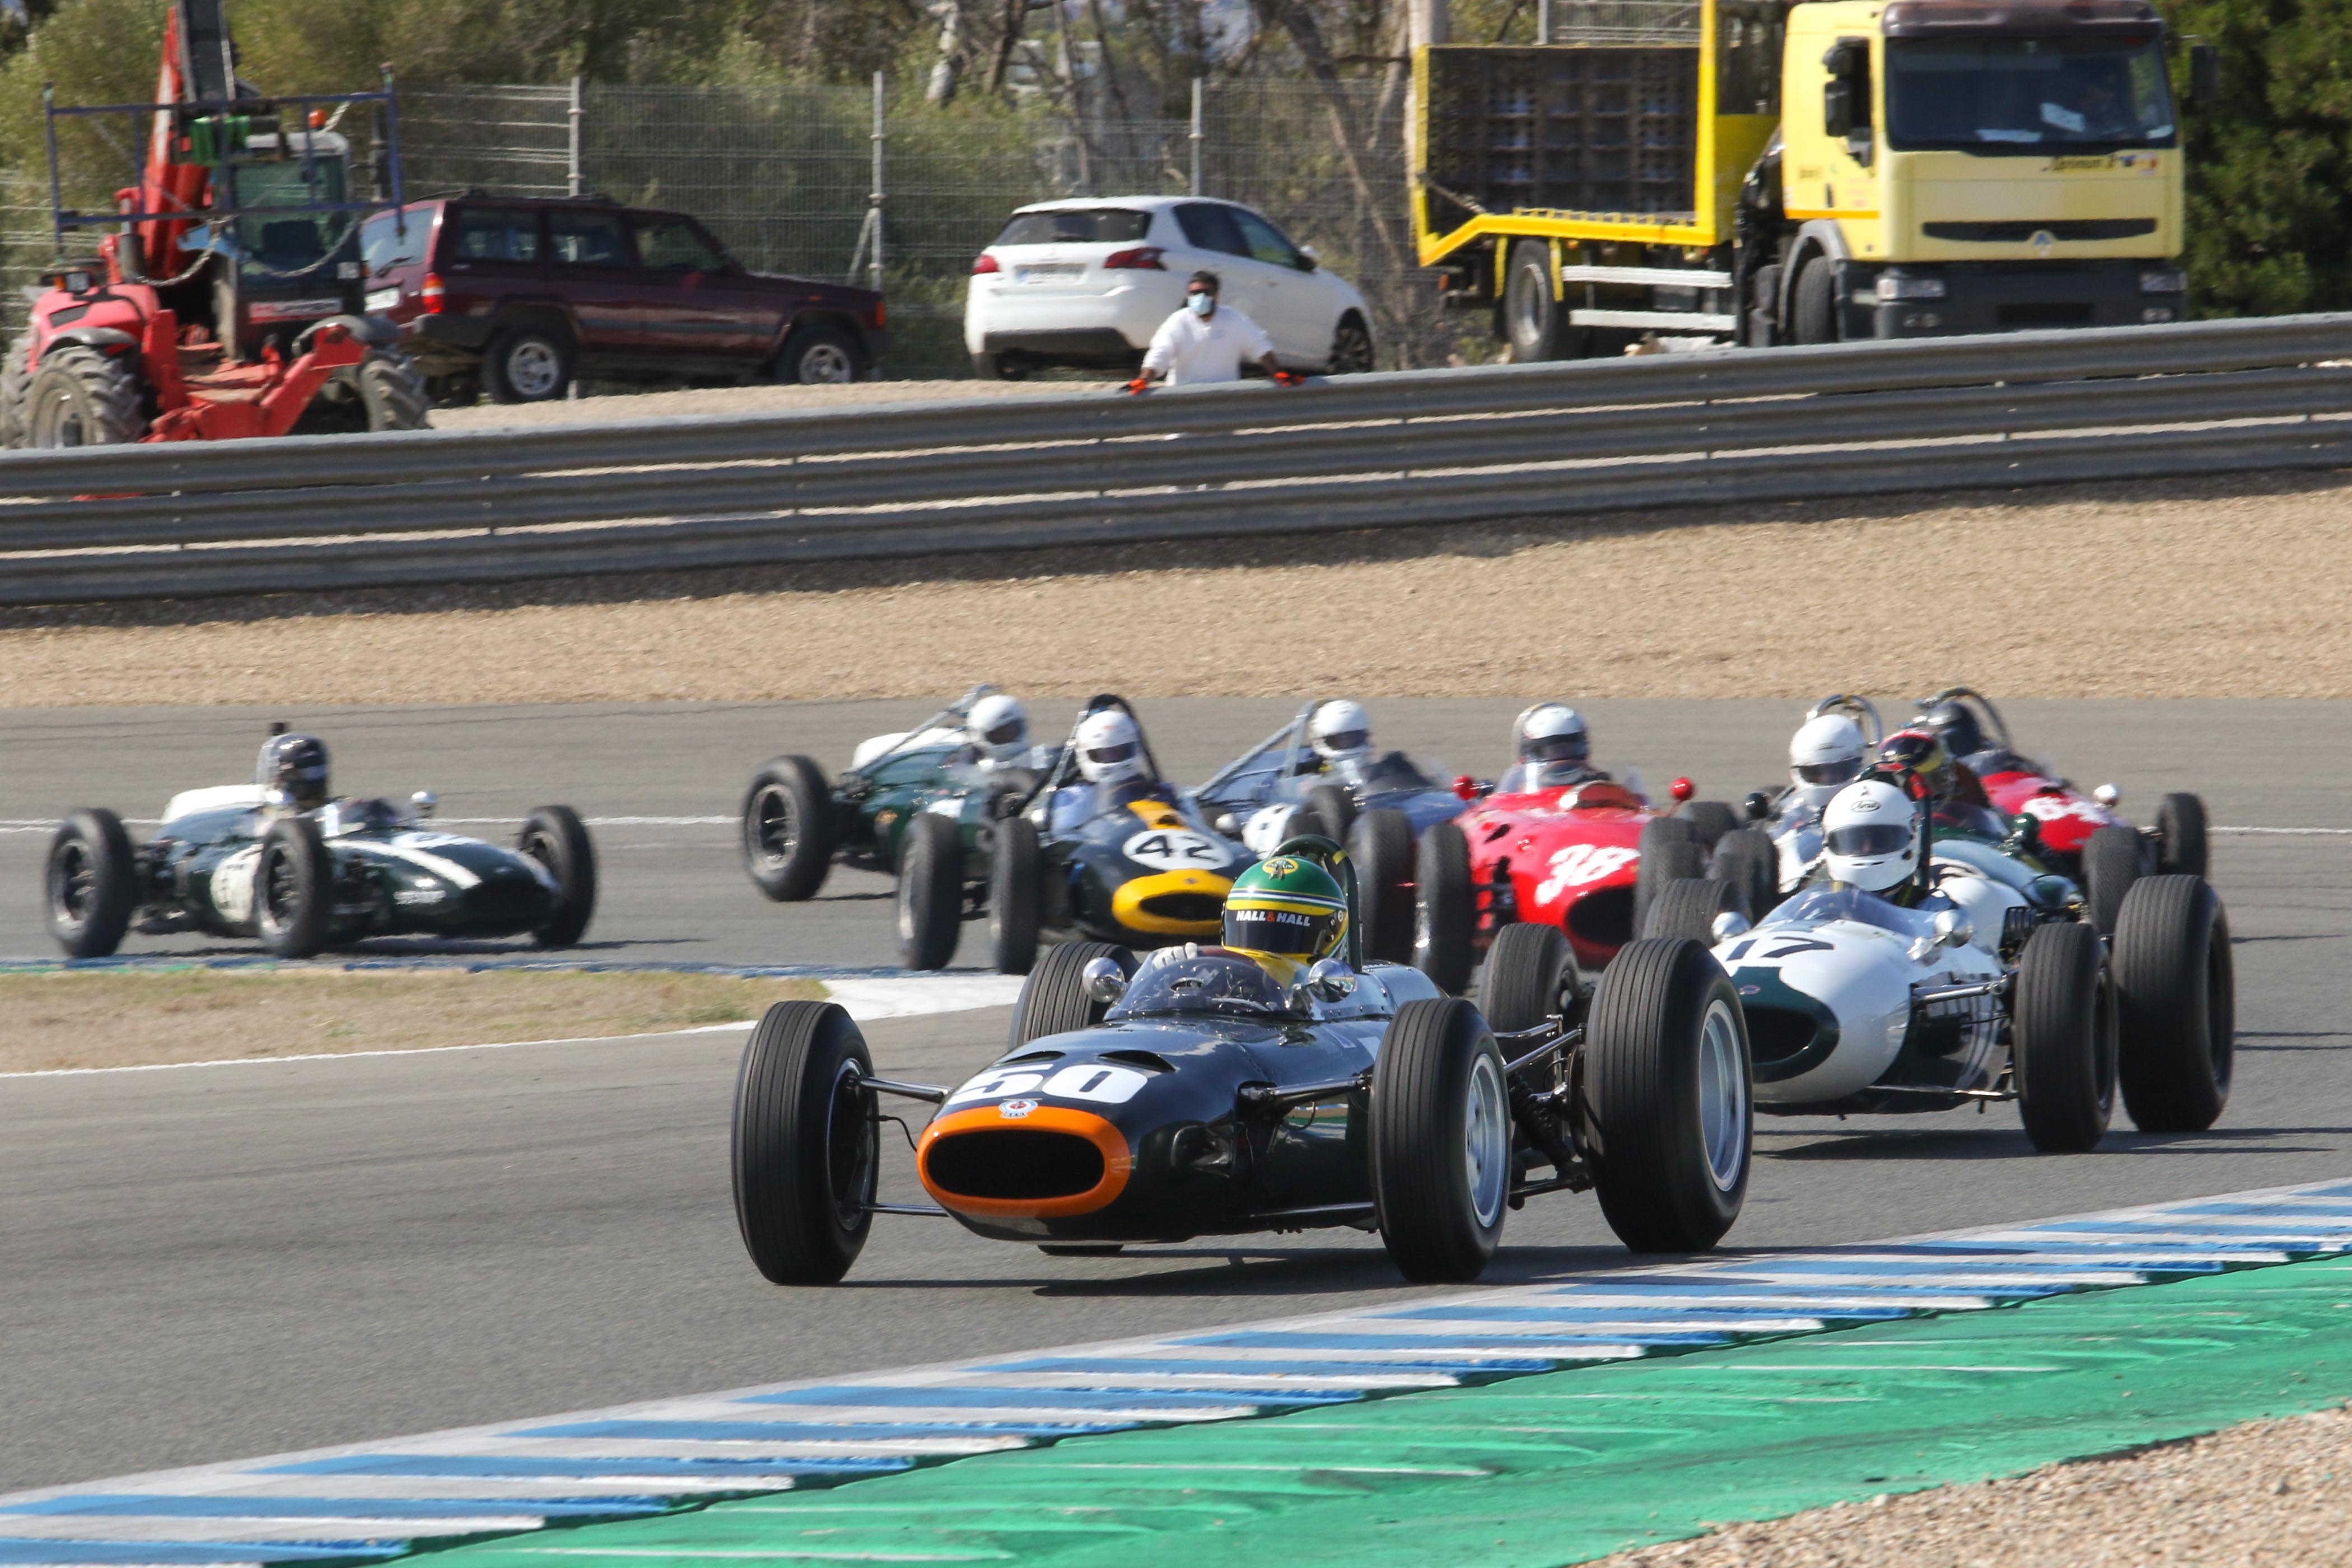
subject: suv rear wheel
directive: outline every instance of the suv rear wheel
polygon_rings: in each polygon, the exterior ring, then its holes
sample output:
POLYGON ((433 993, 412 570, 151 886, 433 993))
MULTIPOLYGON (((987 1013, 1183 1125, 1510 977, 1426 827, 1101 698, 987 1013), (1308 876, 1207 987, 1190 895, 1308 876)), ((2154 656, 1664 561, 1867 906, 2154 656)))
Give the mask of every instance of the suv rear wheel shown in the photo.
POLYGON ((569 336, 549 328, 529 324, 505 327, 493 334, 484 353, 483 377, 493 402, 509 405, 556 400, 564 396, 573 378, 574 349, 569 336))
POLYGON ((865 379, 870 366, 862 349, 845 330, 830 323, 817 322, 798 327, 790 334, 773 366, 772 379, 780 383, 804 384, 839 384, 865 379))

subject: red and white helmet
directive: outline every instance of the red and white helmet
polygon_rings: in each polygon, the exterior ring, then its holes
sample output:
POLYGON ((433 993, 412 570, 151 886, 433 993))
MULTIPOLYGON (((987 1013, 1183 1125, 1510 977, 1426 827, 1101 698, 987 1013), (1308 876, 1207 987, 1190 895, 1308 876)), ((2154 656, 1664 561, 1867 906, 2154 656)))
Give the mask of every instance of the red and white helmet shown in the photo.
POLYGON ((1919 845, 1918 805, 1901 789, 1881 779, 1867 779, 1845 786, 1830 802, 1822 814, 1823 866, 1832 880, 1882 893, 1897 886, 1917 871, 1919 845))

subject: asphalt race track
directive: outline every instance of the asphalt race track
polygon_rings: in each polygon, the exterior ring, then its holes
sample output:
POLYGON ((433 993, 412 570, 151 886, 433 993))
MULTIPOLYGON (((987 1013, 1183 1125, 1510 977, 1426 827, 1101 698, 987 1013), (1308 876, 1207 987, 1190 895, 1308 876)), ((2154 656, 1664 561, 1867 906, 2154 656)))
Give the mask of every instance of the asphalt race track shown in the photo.
MULTIPOLYGON (((1350 1306, 1402 1294, 1373 1238, 1345 1231, 1064 1260, 968 1237, 944 1220, 885 1220, 846 1288, 818 1293, 766 1287, 741 1256, 728 1193, 725 1128, 739 1036, 725 1033, 604 1044, 16 1079, 0 1088, 1 1490, 728 1386, 1350 1306)), ((2117 1134, 2095 1156, 2032 1156, 2011 1110, 1847 1121, 1766 1120, 1738 1247, 1820 1245, 2341 1176, 2352 1166, 2351 1030, 2337 1002, 2352 933, 2352 835, 2217 835, 2213 867, 2239 944, 2238 1087, 2219 1128, 2193 1139, 2117 1134)), ((346 791, 440 790, 445 818, 514 818, 538 801, 569 800, 592 818, 729 818, 751 766, 784 749, 840 763, 858 736, 921 717, 920 703, 749 707, 308 711, 16 711, 0 730, 0 817, 29 824, 86 801, 152 817, 172 789, 243 777, 270 716, 326 734, 346 791)), ((2202 791, 2217 824, 2342 830, 2352 761, 2352 703, 2014 703, 2020 738, 2085 782, 2114 780, 2142 816, 2167 786, 2202 791)), ((837 873, 823 899, 797 909, 765 904, 741 875, 730 825, 654 820, 599 829, 606 896, 586 956, 628 962, 882 964, 890 955, 887 880, 837 873)), ((1653 789, 1685 771, 1709 794, 1734 796, 1772 778, 1801 702, 1591 702, 1603 763, 1638 764, 1653 789)), ((1514 1215, 1492 1282, 1535 1279, 1622 1259, 1591 1200, 1560 1194, 1514 1215)), ((1139 701, 1164 763, 1192 781, 1288 717, 1290 702, 1139 701)), ((1375 703, 1381 742, 1491 773, 1517 700, 1375 703)), ((1006 1026, 1002 1010, 876 1025, 870 1032, 885 1073, 950 1080, 989 1058, 1006 1026)), ((36 892, 43 832, 0 831, 0 955, 46 954, 36 892)), ((135 939, 131 951, 226 951, 220 945, 135 939)))

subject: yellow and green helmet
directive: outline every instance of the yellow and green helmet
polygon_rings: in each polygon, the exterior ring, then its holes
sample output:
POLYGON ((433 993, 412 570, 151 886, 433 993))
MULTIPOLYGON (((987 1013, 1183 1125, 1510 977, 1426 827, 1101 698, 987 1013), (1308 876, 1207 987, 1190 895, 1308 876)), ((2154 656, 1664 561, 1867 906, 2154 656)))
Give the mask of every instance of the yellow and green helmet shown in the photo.
POLYGON ((1309 963, 1338 952, 1348 932, 1349 912, 1342 887, 1330 872, 1310 859, 1278 854, 1246 869, 1234 880, 1223 905, 1223 944, 1229 949, 1309 963))

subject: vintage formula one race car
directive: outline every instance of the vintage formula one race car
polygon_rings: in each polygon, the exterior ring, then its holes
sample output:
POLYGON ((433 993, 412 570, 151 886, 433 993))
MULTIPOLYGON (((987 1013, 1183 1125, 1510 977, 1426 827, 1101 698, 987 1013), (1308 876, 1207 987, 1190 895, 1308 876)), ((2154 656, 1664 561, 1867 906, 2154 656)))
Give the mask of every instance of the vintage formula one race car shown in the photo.
POLYGON ((225 938, 257 938, 274 955, 297 959, 373 937, 409 935, 457 940, 530 936, 541 947, 565 947, 579 942, 593 914, 598 879, 592 840, 579 816, 567 805, 541 806, 530 814, 512 849, 425 827, 435 797, 420 791, 407 803, 346 796, 305 809, 266 784, 199 788, 172 797, 154 838, 134 847, 116 813, 101 808, 79 808, 65 817, 51 844, 45 879, 48 929, 69 957, 90 958, 114 953, 134 920, 142 933, 201 932, 225 938))
MULTIPOLYGON (((1347 954, 1317 962, 1286 988, 1256 958, 1224 947, 1171 946, 1142 960, 1111 944, 1071 943, 1048 952, 1025 982, 1008 1052, 958 1088, 879 1079, 856 1023, 831 1003, 782 1002, 764 1016, 743 1056, 733 1111, 733 1189, 741 1235, 754 1264, 775 1283, 831 1283, 845 1277, 879 1213, 947 1215, 978 1235, 1082 1255, 1187 1238, 1333 1226, 1377 1230, 1400 1269, 1412 1280, 1470 1280, 1486 1266, 1510 1210, 1543 1192, 1594 1189, 1615 1233, 1636 1251, 1711 1247, 1737 1218, 1748 1179, 1750 1131, 1745 1034, 1732 986, 1699 942, 1671 939, 1631 944, 1595 986, 1583 984, 1552 927, 1512 927, 1497 941, 1478 1004, 1442 995, 1418 971, 1347 954), (933 1205, 877 1198, 883 1095, 938 1107, 918 1136, 917 1173, 933 1205)), ((1279 849, 1345 868, 1334 844, 1307 837, 1279 849)))

